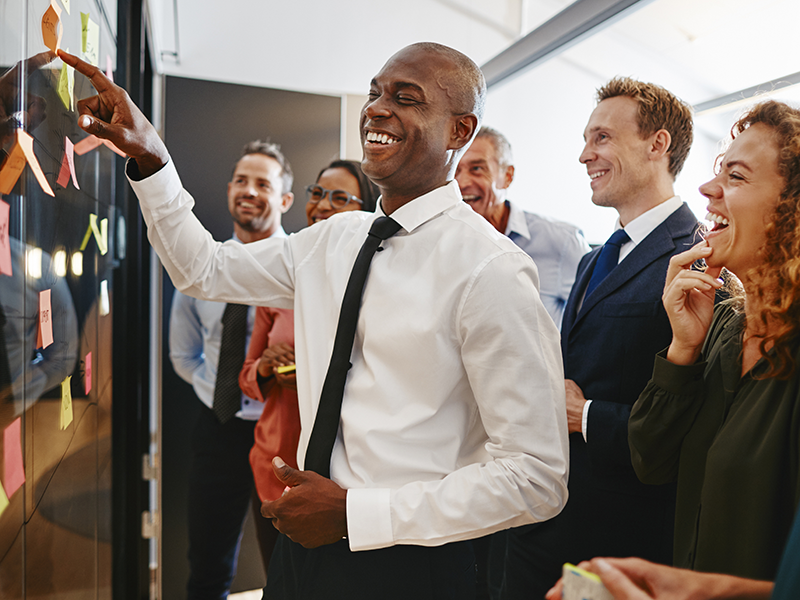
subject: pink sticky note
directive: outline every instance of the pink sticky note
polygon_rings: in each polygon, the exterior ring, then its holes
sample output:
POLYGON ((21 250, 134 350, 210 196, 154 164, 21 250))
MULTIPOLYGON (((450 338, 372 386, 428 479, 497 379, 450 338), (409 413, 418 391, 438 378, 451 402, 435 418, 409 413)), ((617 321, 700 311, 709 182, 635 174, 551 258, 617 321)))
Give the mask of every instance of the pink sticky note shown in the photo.
POLYGON ((10 497, 26 482, 22 456, 21 435, 21 418, 17 418, 14 422, 5 429, 4 436, 4 470, 5 476, 4 487, 8 497, 10 497))
POLYGON ((42 348, 46 348, 53 343, 52 315, 51 304, 51 291, 50 289, 39 292, 39 311, 40 319, 39 323, 41 335, 42 348))
POLYGON ((74 145, 74 153, 79 155, 83 155, 99 146, 103 143, 101 139, 93 135, 90 135, 74 145))
POLYGON ((85 393, 87 397, 92 387, 92 354, 90 351, 85 358, 85 393))
POLYGON ((9 239, 9 215, 10 207, 8 203, 0 200, 0 273, 10 276, 13 275, 9 239))
POLYGON ((113 66, 112 61, 110 55, 106 55, 106 69, 105 74, 113 83, 113 66))
POLYGON ((74 162, 74 147, 69 138, 65 138, 65 151, 62 159, 62 163, 57 182, 61 187, 66 187, 67 183, 71 177, 73 184, 76 189, 80 189, 76 176, 74 162))

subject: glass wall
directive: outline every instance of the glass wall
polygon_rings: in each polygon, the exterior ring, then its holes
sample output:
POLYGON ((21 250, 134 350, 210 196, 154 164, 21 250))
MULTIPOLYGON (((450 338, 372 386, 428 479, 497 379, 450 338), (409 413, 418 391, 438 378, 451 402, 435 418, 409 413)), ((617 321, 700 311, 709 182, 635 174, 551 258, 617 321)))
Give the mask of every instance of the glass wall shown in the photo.
POLYGON ((0 430, 2 437, 0 468, 0 598, 111 598, 111 453, 113 270, 125 261, 125 207, 115 203, 117 161, 123 160, 112 150, 78 129, 76 100, 94 94, 88 81, 48 54, 48 43, 82 56, 113 75, 116 63, 116 12, 93 0, 0 0, 0 140, 2 147, 0 174, 0 430))

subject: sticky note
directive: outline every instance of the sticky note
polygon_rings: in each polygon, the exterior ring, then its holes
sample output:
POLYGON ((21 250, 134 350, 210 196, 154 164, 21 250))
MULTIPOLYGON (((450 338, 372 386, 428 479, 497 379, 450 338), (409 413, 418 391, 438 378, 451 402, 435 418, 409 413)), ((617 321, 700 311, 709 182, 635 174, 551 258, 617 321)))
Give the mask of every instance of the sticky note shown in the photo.
POLYGON ((57 182, 61 186, 65 188, 71 176, 73 184, 76 189, 80 189, 76 176, 74 162, 74 147, 71 141, 65 137, 65 150, 57 182))
POLYGON ((0 516, 5 510, 9 504, 9 500, 3 487, 0 483, 0 516))
POLYGON ((108 287, 107 280, 102 280, 100 284, 100 303, 99 312, 101 316, 109 315, 110 310, 110 306, 108 292, 108 287))
POLYGON ((13 276, 10 250, 9 233, 9 217, 10 207, 8 203, 0 200, 0 273, 10 276, 13 276))
POLYGON ((67 376, 61 383, 62 397, 59 426, 60 430, 64 430, 73 420, 73 411, 70 384, 71 386, 71 376, 67 376))
POLYGON ((62 102, 68 110, 74 110, 74 69, 65 63, 63 63, 61 69, 57 86, 57 92, 62 102))
POLYGON ((98 24, 91 20, 89 13, 81 13, 82 30, 81 28, 82 51, 87 62, 93 65, 97 66, 99 61, 99 29, 98 24))
POLYGON ((63 33, 63 26, 60 21, 61 10, 53 0, 44 14, 42 18, 42 30, 43 40, 46 46, 54 52, 58 49, 60 44, 63 33))
POLYGON ((25 483, 25 472, 22 457, 21 434, 21 418, 18 418, 4 430, 4 488, 9 498, 25 483))
POLYGON ((96 241, 99 249, 102 255, 106 255, 108 248, 107 244, 108 234, 108 219, 103 219, 100 223, 100 227, 98 227, 97 216, 93 212, 90 216, 90 222, 80 247, 80 251, 84 251, 91 236, 94 235, 96 241))
POLYGON ((24 152, 18 144, 15 144, 6 160, 0 173, 0 193, 5 194, 9 194, 16 183, 25 167, 26 161, 24 152))
POLYGON ((85 394, 88 395, 91 390, 92 386, 92 354, 90 351, 85 358, 85 394))
POLYGON ((79 155, 83 155, 96 148, 101 145, 104 145, 122 157, 128 156, 123 152, 110 141, 101 139, 93 135, 91 135, 74 145, 74 152, 79 155))
POLYGON ((51 291, 50 289, 39 292, 39 325, 40 337, 37 341, 41 344, 36 347, 46 348, 53 343, 52 315, 51 304, 51 291))
POLYGON ((113 83, 113 66, 112 61, 110 55, 106 55, 106 69, 105 74, 113 83))
POLYGON ((70 0, 61 0, 63 5, 67 12, 67 14, 71 14, 70 11, 70 0))

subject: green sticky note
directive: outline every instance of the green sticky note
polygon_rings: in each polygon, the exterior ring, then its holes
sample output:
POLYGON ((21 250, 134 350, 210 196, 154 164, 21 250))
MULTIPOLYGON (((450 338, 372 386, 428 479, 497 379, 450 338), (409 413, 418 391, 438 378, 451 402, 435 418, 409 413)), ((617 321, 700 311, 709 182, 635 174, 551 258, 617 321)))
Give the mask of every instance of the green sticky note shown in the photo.
POLYGON ((99 59, 99 29, 98 24, 91 20, 89 13, 81 13, 82 31, 82 50, 85 60, 91 64, 97 66, 99 59))
POLYGON ((74 69, 63 62, 60 74, 57 88, 57 92, 63 103, 68 110, 72 110, 74 103, 73 93, 74 85, 74 69))

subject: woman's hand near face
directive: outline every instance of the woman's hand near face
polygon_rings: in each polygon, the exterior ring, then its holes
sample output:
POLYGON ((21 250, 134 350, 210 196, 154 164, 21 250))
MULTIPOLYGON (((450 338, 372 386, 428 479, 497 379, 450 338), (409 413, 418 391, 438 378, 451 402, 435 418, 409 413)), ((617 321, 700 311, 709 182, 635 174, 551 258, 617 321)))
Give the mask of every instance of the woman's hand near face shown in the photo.
POLYGON ((274 371, 276 367, 295 364, 294 349, 288 344, 282 342, 277 344, 270 346, 263 351, 257 367, 260 376, 266 378, 274 375, 277 385, 291 389, 296 390, 296 375, 294 372, 290 373, 278 373, 274 371))
POLYGON ((687 251, 672 257, 670 261, 662 300, 671 325, 673 338, 668 350, 667 359, 671 362, 682 365, 693 364, 698 358, 713 316, 715 293, 722 285, 718 278, 722 268, 709 268, 704 272, 690 269, 695 261, 709 257, 713 251, 704 240, 687 251))

